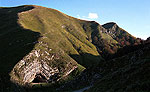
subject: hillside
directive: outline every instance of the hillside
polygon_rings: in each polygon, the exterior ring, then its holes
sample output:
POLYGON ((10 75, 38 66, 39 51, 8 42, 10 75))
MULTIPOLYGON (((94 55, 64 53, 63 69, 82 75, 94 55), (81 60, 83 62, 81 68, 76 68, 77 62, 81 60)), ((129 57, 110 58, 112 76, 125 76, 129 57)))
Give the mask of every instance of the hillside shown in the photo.
MULTIPOLYGON (((68 16, 56 10, 38 6, 18 6, 20 7, 8 8, 1 8, 0 11, 1 26, 0 28, 1 36, 0 34, 1 42, 1 48, 0 52, 1 68, 1 78, 4 82, 8 82, 9 79, 5 79, 4 75, 5 76, 9 76, 7 75, 10 74, 11 81, 12 81, 21 85, 25 85, 27 83, 32 83, 34 80, 34 78, 37 78, 39 82, 55 82, 66 76, 74 70, 80 73, 86 68, 93 67, 91 66, 95 66, 104 59, 99 55, 95 46, 85 38, 88 38, 87 34, 80 24, 81 21, 74 18, 68 16), (35 77, 37 76, 43 77, 44 78, 35 77)), ((9 85, 4 85, 4 87, 7 86, 9 85)), ((1 89, 3 90, 3 85, 1 89)))
POLYGON ((150 43, 148 43, 148 39, 145 45, 144 43, 144 47, 141 48, 133 52, 121 57, 108 61, 101 65, 100 66, 103 70, 102 74, 105 75, 105 76, 95 83, 93 87, 86 91, 87 92, 108 92, 106 91, 113 92, 147 92, 150 90, 149 85, 150 87, 150 80, 149 82, 150 73, 149 75, 150 67, 149 69, 150 63, 150 43))
MULTIPOLYGON (((87 21, 74 18, 65 14, 54 9, 33 5, 23 5, 25 6, 11 7, 1 7, 0 10, 0 43, 1 43, 0 48, 2 48, 0 51, 0 87, 1 91, 8 91, 8 92, 16 90, 15 87, 19 87, 17 88, 23 90, 21 86, 25 87, 40 86, 37 84, 50 87, 54 84, 55 86, 53 89, 57 86, 62 84, 66 82, 74 79, 84 71, 94 69, 92 68, 98 67, 105 62, 115 58, 121 57, 115 54, 126 46, 132 46, 141 44, 142 40, 136 38, 121 28, 115 23, 112 22, 101 25, 94 21, 87 21)), ((119 55, 123 56, 133 51, 128 51, 119 55)))

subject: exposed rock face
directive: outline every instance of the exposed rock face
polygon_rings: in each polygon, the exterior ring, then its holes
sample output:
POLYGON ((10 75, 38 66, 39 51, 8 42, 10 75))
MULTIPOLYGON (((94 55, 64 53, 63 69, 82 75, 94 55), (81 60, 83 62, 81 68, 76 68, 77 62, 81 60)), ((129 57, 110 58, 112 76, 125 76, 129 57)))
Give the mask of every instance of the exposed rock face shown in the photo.
POLYGON ((103 27, 108 30, 105 32, 110 35, 112 38, 116 38, 117 34, 117 32, 119 28, 116 23, 110 22, 111 23, 104 24, 103 27))
MULTIPOLYGON (((21 71, 20 75, 24 75, 21 77, 25 77, 23 78, 23 82, 28 83, 32 82, 37 74, 39 74, 43 75, 46 79, 48 81, 50 81, 50 77, 54 75, 55 74, 59 73, 59 71, 56 67, 54 68, 49 67, 46 62, 42 61, 43 62, 39 62, 36 58, 34 61, 29 63, 28 66, 22 66, 25 68, 21 71)), ((22 60, 22 62, 26 62, 24 61, 22 60)))
POLYGON ((107 30, 107 34, 108 34, 114 39, 118 41, 121 39, 121 40, 125 41, 129 41, 131 44, 131 40, 130 42, 131 38, 132 40, 136 40, 137 39, 132 36, 130 35, 132 34, 130 34, 123 29, 119 27, 116 23, 112 22, 108 22, 110 23, 107 23, 103 25, 102 26, 107 30))
POLYGON ((32 83, 34 80, 35 79, 39 81, 40 82, 44 82, 48 83, 50 82, 54 82, 60 79, 62 75, 63 76, 66 76, 72 72, 73 70, 77 68, 77 66, 72 64, 68 63, 65 69, 58 68, 58 66, 54 66, 52 63, 60 59, 60 56, 57 54, 52 54, 48 53, 53 49, 48 48, 48 46, 43 42, 39 42, 39 46, 40 45, 46 49, 47 49, 46 51, 39 49, 32 50, 31 52, 16 64, 11 73, 11 80, 15 82, 23 85, 27 83, 32 83))
POLYGON ((146 43, 150 43, 150 37, 148 37, 146 41, 146 43))

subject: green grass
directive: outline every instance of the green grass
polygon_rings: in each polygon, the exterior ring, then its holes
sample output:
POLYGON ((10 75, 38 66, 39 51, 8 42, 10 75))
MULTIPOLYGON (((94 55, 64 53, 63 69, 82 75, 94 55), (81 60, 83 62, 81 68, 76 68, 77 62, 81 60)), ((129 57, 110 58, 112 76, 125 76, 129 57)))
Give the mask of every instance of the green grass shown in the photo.
MULTIPOLYGON (((89 53, 96 56, 99 55, 95 46, 90 42, 86 39, 87 36, 82 27, 77 19, 70 17, 64 14, 53 9, 50 9, 36 6, 32 11, 28 13, 29 12, 19 14, 19 22, 24 28, 32 30, 38 32, 40 32, 42 36, 44 36, 51 40, 47 43, 50 43, 49 46, 55 49, 60 49, 64 50, 64 52, 70 55, 79 55, 85 53, 89 53)), ((83 62, 84 61, 76 61, 79 63, 83 62)), ((89 61, 84 62, 84 63, 88 62, 89 61)), ((88 67, 87 65, 86 67, 88 67)), ((84 64, 83 65, 84 67, 84 64)))
MULTIPOLYGON (((0 32, 1 44, 1 48, 3 48, 1 51, 1 56, 2 61, 7 61, 1 63, 5 63, 7 62, 11 64, 9 64, 10 66, 13 61, 14 63, 12 66, 9 71, 10 71, 15 64, 32 50, 39 47, 38 46, 38 45, 25 46, 25 44, 30 43, 37 41, 43 41, 47 43, 49 47, 53 49, 52 51, 53 53, 57 53, 59 51, 64 51, 65 55, 78 55, 82 54, 87 53, 98 56, 99 54, 97 51, 96 47, 90 42, 85 38, 87 38, 87 34, 80 24, 81 21, 79 21, 76 19, 66 15, 56 10, 37 6, 33 6, 36 7, 32 10, 29 10, 33 8, 32 6, 19 6, 21 7, 9 8, 2 8, 0 14, 1 12, 1 17, 0 15, 1 20, 0 25, 1 23, 0 32), (46 38, 40 39, 38 38, 42 36, 46 38), (6 57, 10 57, 11 58, 6 58, 6 57), (61 26, 65 26, 64 28, 61 26), (25 11, 28 10, 30 11, 25 11), (14 59, 12 58, 15 57, 14 59)), ((8 67, 4 66, 0 66, 3 67, 2 71, 5 72, 4 70, 8 70, 8 67)), ((79 63, 84 61, 77 61, 79 63)))
MULTIPOLYGON (((60 12, 54 9, 47 8, 39 6, 35 6, 25 5, 26 6, 13 7, 15 8, 7 7, 0 7, 0 40, 0 69, 0 79, 3 79, 0 83, 1 90, 3 91, 4 88, 8 88, 8 92, 13 89, 14 84, 9 81, 10 77, 14 77, 21 81, 20 75, 14 74, 11 72, 15 65, 21 60, 25 58, 28 54, 34 50, 41 50, 41 52, 47 51, 51 54, 55 54, 59 56, 59 59, 51 62, 47 61, 51 67, 56 67, 60 69, 62 76, 66 73, 66 71, 75 66, 79 66, 63 81, 67 81, 71 80, 77 76, 83 71, 87 68, 95 67, 100 64, 104 60, 97 50, 101 50, 106 48, 100 48, 97 46, 101 45, 101 40, 105 44, 109 45, 110 48, 116 45, 112 45, 120 43, 113 38, 111 34, 102 33, 101 31, 105 29, 99 24, 93 21, 86 21, 77 19, 60 12), (94 40, 94 36, 98 38, 97 44, 100 45, 93 44, 94 40), (41 42, 45 43, 47 47, 39 45, 41 44, 36 42, 41 42), (66 64, 71 63, 69 67, 66 64), (48 49, 53 49, 50 51, 46 50, 48 49), (3 76, 7 76, 6 78, 3 76)), ((134 37, 132 36, 123 29, 119 28, 118 30, 116 29, 117 33, 116 36, 124 36, 129 35, 132 41, 134 37)), ((35 59, 33 57, 27 62, 31 62, 35 59)), ((41 87, 38 91, 42 90, 46 91, 47 90, 41 87)), ((39 58, 39 60, 44 60, 45 56, 39 58)), ((17 72, 21 72, 21 70, 16 70, 17 72)), ((49 87, 47 91, 52 90, 49 87)), ((120 61, 116 64, 120 65, 120 61)), ((108 85, 113 86, 108 83, 105 84, 108 85)), ((33 92, 38 89, 33 90, 33 92)), ((43 84, 46 85, 48 84, 43 84)))
MULTIPOLYGON (((80 74, 84 69, 95 66, 102 60, 104 60, 102 58, 97 51, 96 47, 90 42, 86 39, 90 34, 86 33, 81 24, 83 21, 78 20, 60 12, 56 10, 48 8, 37 6, 18 6, 20 7, 9 8, 11 7, 5 8, 0 8, 0 40, 1 38, 0 44, 1 42, 0 49, 1 47, 0 54, 0 74, 9 76, 9 72, 10 76, 15 78, 21 81, 20 75, 15 74, 11 73, 10 72, 19 61, 29 54, 32 50, 39 49, 43 52, 47 50, 44 46, 40 46, 39 43, 32 44, 35 42, 42 42, 46 43, 49 49, 53 49, 48 53, 53 54, 58 54, 60 58, 61 59, 50 62, 52 67, 57 67, 61 69, 62 75, 65 73, 64 69, 70 69, 65 67, 68 65, 66 64, 71 63, 70 67, 77 65, 78 67, 74 72, 73 76, 75 77, 76 76, 80 74), (75 60, 74 55, 76 55, 80 56, 80 59, 76 59, 75 60), (91 55, 88 57, 87 53, 91 55), (98 57, 99 58, 94 58, 94 57, 98 57)), ((10 85, 4 84, 3 84, 4 82, 3 81, 0 85, 5 85, 7 87, 11 89, 11 84, 9 81, 10 85)), ((5 79, 4 77, 0 77, 6 82, 6 80, 10 80, 9 78, 5 79)), ((92 33, 93 30, 89 30, 89 33, 92 33)), ((45 57, 40 57, 41 61, 45 57)), ((19 72, 22 70, 15 70, 19 72)), ((30 63, 33 60, 29 60, 30 63)), ((89 22, 87 21, 87 23, 91 23, 89 22)))
POLYGON ((110 44, 115 43, 115 44, 119 43, 115 40, 109 35, 105 33, 102 33, 101 35, 103 40, 104 38, 106 42, 110 44))

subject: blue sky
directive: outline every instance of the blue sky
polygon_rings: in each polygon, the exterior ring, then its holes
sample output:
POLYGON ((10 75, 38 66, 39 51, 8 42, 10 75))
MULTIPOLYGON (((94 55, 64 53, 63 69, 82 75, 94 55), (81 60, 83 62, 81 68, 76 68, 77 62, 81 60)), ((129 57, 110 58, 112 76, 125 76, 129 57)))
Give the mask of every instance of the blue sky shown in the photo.
POLYGON ((108 22, 115 22, 121 27, 133 35, 137 37, 139 37, 145 39, 150 36, 150 0, 0 0, 0 6, 9 6, 9 7, 21 5, 38 5, 56 9, 64 13, 74 17, 89 20, 94 20, 101 24, 104 24, 108 22))

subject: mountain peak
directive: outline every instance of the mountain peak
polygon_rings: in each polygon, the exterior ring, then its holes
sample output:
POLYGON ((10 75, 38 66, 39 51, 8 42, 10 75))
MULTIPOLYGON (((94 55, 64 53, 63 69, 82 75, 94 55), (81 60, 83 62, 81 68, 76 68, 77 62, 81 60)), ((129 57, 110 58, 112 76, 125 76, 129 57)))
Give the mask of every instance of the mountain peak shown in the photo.
POLYGON ((107 29, 112 28, 112 27, 118 25, 114 22, 110 22, 108 23, 107 23, 103 25, 102 26, 107 29))

